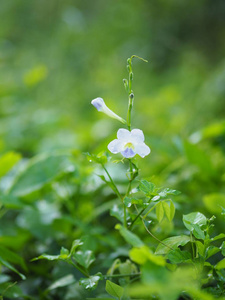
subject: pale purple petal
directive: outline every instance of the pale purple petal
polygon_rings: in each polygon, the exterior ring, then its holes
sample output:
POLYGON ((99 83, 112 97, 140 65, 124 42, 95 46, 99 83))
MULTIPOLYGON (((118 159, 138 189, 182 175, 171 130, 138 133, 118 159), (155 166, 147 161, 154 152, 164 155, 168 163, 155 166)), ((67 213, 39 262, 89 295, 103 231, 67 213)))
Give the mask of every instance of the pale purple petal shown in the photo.
POLYGON ((104 109, 102 108, 106 106, 104 100, 101 98, 100 97, 93 99, 91 102, 91 103, 98 111, 102 111, 104 109))
POLYGON ((121 152, 122 155, 127 158, 131 158, 135 156, 136 154, 132 148, 127 147, 124 151, 121 152))
POLYGON ((129 130, 121 128, 121 129, 118 130, 117 134, 117 138, 121 140, 126 140, 128 143, 131 135, 131 132, 129 130))
POLYGON ((148 155, 149 153, 150 155, 150 151, 151 151, 149 147, 144 143, 139 144, 135 145, 135 151, 138 155, 142 157, 142 158, 148 155))
POLYGON ((109 151, 113 153, 114 154, 121 152, 123 149, 123 143, 121 143, 121 141, 117 139, 116 139, 112 141, 108 144, 108 147, 109 151))
POLYGON ((131 132, 132 139, 133 139, 137 142, 135 143, 140 143, 144 142, 144 135, 142 130, 138 129, 133 129, 131 132))

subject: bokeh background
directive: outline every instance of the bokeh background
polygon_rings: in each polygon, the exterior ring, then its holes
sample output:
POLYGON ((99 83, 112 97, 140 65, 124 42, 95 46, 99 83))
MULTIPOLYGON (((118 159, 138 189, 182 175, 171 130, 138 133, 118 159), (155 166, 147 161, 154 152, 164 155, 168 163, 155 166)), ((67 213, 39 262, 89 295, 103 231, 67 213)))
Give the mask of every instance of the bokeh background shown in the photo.
MULTIPOLYGON (((161 186, 167 186, 183 191, 177 202, 178 217, 185 213, 199 210, 209 216, 220 213, 220 205, 225 205, 224 187, 225 175, 225 118, 225 0, 157 0, 122 0, 62 0, 1 0, 0 5, 0 154, 12 151, 20 153, 25 160, 42 153, 49 153, 61 149, 74 149, 78 161, 85 165, 84 152, 96 153, 106 149, 108 143, 115 138, 116 132, 121 126, 117 121, 97 112, 90 103, 93 98, 102 97, 110 108, 122 117, 126 117, 128 99, 122 81, 127 76, 126 63, 127 58, 134 54, 147 59, 148 63, 133 59, 134 82, 133 86, 135 97, 132 126, 143 130, 152 152, 145 160, 138 160, 142 176, 161 186)), ((80 215, 85 217, 87 209, 94 210, 91 194, 86 185, 80 215)), ((223 227, 222 221, 218 217, 217 222, 218 233, 223 227)), ((32 233, 35 238, 43 241, 42 233, 32 233)), ((164 235, 169 230, 166 223, 164 235)), ((163 235, 163 227, 157 231, 163 235)), ((67 231, 68 236, 72 229, 72 225, 67 231)), ((13 219, 9 214, 7 222, 13 219)), ((6 234, 2 226, 2 235, 6 234)))

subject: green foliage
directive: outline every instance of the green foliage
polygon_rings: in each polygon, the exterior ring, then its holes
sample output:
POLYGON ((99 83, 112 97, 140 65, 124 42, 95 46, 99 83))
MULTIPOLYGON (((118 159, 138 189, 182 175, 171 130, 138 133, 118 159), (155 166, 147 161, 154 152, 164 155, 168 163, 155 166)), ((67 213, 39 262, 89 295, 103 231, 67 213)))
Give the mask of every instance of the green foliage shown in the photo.
POLYGON ((55 1, 13 1, 1 1, 0 20, 0 207, 0 299, 49 299, 79 300, 86 299, 120 299, 199 300, 224 299, 225 269, 225 235, 224 231, 225 211, 225 150, 224 95, 225 68, 224 59, 224 31, 225 9, 223 0, 215 1, 142 1, 61 1, 60 5, 55 1), (109 154, 107 150, 108 143, 114 138, 119 125, 102 114, 99 118, 89 101, 98 95, 103 97, 114 111, 125 117, 128 102, 127 125, 131 128, 142 128, 145 134, 145 142, 151 149, 151 154, 144 159, 136 157, 129 160, 109 154), (132 52, 145 57, 151 62, 146 65, 132 52), (127 73, 123 62, 127 56, 127 73))

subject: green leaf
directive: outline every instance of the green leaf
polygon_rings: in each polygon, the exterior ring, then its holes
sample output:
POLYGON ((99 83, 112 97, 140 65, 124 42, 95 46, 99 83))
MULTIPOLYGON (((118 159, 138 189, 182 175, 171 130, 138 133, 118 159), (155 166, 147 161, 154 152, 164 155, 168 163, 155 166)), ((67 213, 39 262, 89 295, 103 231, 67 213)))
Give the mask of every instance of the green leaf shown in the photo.
POLYGON ((205 235, 203 230, 201 230, 200 226, 197 224, 192 224, 193 229, 194 227, 193 231, 193 235, 198 239, 202 239, 203 240, 205 239, 205 235))
POLYGON ((144 245, 144 244, 140 239, 140 238, 130 231, 121 225, 119 224, 118 223, 115 227, 116 229, 120 231, 120 233, 126 241, 128 243, 135 247, 140 247, 144 245))
POLYGON ((15 152, 11 152, 13 151, 9 152, 8 152, 0 157, 0 177, 1 177, 8 173, 13 166, 21 159, 21 155, 15 152))
POLYGON ((163 201, 163 206, 166 216, 170 222, 173 220, 175 212, 175 207, 172 201, 170 199, 170 205, 165 201, 163 201))
POLYGON ((88 269, 91 264, 95 261, 95 258, 92 251, 88 250, 84 251, 78 251, 73 254, 73 258, 77 261, 76 262, 85 268, 88 269))
POLYGON ((222 207, 225 207, 225 194, 213 193, 211 194, 206 195, 203 197, 203 201, 208 211, 214 214, 220 214, 222 210, 222 207))
POLYGON ((218 264, 214 267, 219 270, 221 269, 225 269, 225 258, 223 259, 217 263, 218 264))
POLYGON ((220 252, 220 248, 212 246, 209 246, 206 251, 206 259, 207 259, 219 252, 220 252))
POLYGON ((35 261, 43 259, 51 261, 58 260, 67 260, 71 257, 70 256, 69 250, 63 247, 62 247, 59 255, 53 255, 43 254, 37 257, 32 259, 31 261, 35 261))
POLYGON ((151 183, 153 182, 149 182, 146 180, 141 180, 139 185, 138 187, 140 191, 141 191, 148 196, 149 196, 153 193, 155 188, 155 184, 151 183))
POLYGON ((86 156, 89 162, 94 162, 102 165, 103 163, 103 165, 107 163, 108 159, 108 158, 105 153, 106 152, 100 152, 99 154, 95 155, 96 154, 84 153, 86 156))
POLYGON ((147 262, 145 261, 150 261, 155 264, 161 266, 165 266, 166 262, 164 257, 153 254, 151 250, 146 246, 143 246, 139 248, 134 248, 130 250, 129 255, 132 260, 133 261, 141 265, 145 264, 147 262))
POLYGON ((88 278, 82 278, 79 280, 79 284, 85 288, 85 289, 89 290, 93 290, 97 287, 99 280, 102 280, 103 278, 101 273, 100 272, 96 274, 92 276, 91 276, 88 278))
POLYGON ((69 172, 74 171, 74 167, 70 161, 70 155, 54 155, 50 156, 46 156, 36 157, 30 160, 27 166, 18 176, 15 180, 9 192, 15 196, 24 196, 29 194, 42 188, 47 184, 51 182, 58 177, 69 172))
POLYGON ((177 264, 188 261, 189 260, 191 260, 191 253, 187 251, 181 251, 179 248, 174 250, 168 253, 167 257, 170 261, 173 264, 177 264))
POLYGON ((159 192, 159 196, 162 197, 166 197, 168 195, 178 195, 182 192, 168 188, 166 188, 164 189, 159 192))
POLYGON ((76 282, 76 280, 72 274, 68 275, 67 275, 57 280, 53 283, 47 288, 47 291, 53 290, 57 288, 66 286, 70 285, 75 282, 76 282))
POLYGON ((211 239, 211 241, 216 241, 216 240, 225 238, 225 234, 224 233, 220 233, 220 234, 211 239))
POLYGON ((127 207, 131 207, 131 205, 136 204, 142 207, 145 207, 149 205, 148 203, 143 203, 143 200, 141 199, 133 198, 125 197, 124 200, 124 205, 127 207))
POLYGON ((121 299, 123 295, 124 291, 124 290, 125 289, 120 286, 108 280, 106 282, 106 288, 105 286, 106 292, 112 296, 117 297, 119 299, 121 299))
POLYGON ((184 246, 185 245, 189 242, 190 242, 190 237, 185 235, 180 235, 182 236, 176 236, 168 238, 162 241, 165 245, 161 244, 159 244, 155 252, 155 254, 159 255, 166 254, 170 251, 171 251, 171 248, 174 249, 180 246, 184 246))
POLYGON ((72 246, 70 250, 70 255, 69 253, 70 257, 76 250, 79 246, 83 245, 83 242, 80 240, 77 239, 73 241, 72 246))
POLYGON ((206 217, 202 214, 199 212, 195 212, 185 215, 183 215, 183 222, 185 226, 189 231, 193 231, 195 229, 193 225, 197 224, 198 225, 201 227, 202 225, 206 225, 207 221, 206 217))
POLYGON ((27 270, 27 268, 23 259, 17 254, 6 248, 2 246, 0 246, 0 263, 11 270, 16 273, 23 279, 27 278, 15 268, 12 264, 14 264, 18 265, 24 269, 25 270, 27 270))
POLYGON ((156 215, 159 223, 160 222, 161 222, 164 216, 164 209, 162 201, 160 201, 156 206, 156 215))

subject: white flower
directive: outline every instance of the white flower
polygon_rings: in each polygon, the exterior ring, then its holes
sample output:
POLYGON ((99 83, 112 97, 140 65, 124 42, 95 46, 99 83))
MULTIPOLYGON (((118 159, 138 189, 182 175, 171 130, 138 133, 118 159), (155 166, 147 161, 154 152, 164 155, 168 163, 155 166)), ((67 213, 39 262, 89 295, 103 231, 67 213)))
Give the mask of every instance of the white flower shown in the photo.
POLYGON ((150 149, 144 142, 144 135, 141 129, 134 129, 130 131, 126 129, 119 129, 117 133, 117 139, 114 140, 109 143, 108 148, 111 152, 115 154, 120 152, 123 156, 127 158, 131 158, 135 156, 137 154, 143 158, 144 157, 150 153, 150 149))
POLYGON ((107 107, 103 99, 99 97, 97 98, 92 100, 91 103, 97 110, 104 113, 110 117, 118 120, 124 124, 126 124, 126 121, 116 114, 111 110, 107 107))

